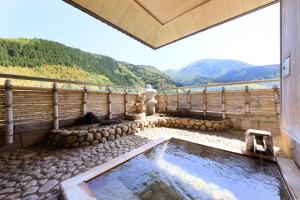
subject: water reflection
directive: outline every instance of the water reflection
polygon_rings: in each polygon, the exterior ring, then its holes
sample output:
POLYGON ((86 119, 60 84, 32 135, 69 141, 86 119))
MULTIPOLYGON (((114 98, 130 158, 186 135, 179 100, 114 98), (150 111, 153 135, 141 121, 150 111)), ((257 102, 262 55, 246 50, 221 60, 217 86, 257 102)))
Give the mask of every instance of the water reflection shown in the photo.
POLYGON ((201 199, 205 199, 209 198, 214 199, 221 199, 232 200, 237 199, 232 192, 226 189, 223 189, 219 187, 213 183, 208 183, 202 179, 198 177, 192 175, 188 173, 179 167, 172 164, 160 158, 161 159, 158 159, 157 163, 159 167, 160 168, 167 171, 171 176, 175 176, 185 183, 193 187, 200 192, 199 198, 201 199))
POLYGON ((178 140, 172 140, 158 146, 147 152, 136 157, 103 175, 91 180, 88 184, 100 199, 116 200, 121 198, 126 199, 161 200, 204 199, 269 199, 275 200, 278 199, 289 199, 287 191, 284 185, 277 164, 267 161, 262 163, 258 160, 207 147, 178 140))

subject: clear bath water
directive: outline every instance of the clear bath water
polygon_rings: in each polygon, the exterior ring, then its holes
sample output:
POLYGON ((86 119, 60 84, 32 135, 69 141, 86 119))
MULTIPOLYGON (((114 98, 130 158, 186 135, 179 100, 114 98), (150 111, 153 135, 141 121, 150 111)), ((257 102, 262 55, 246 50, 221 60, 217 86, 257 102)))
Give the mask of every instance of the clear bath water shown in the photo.
POLYGON ((259 159, 251 158, 208 147, 203 146, 175 139, 172 139, 136 157, 100 176, 95 178, 88 182, 88 185, 98 198, 102 200, 132 200, 144 199, 147 200, 155 200, 208 199, 228 199, 263 200, 290 199, 289 195, 276 163, 259 159))

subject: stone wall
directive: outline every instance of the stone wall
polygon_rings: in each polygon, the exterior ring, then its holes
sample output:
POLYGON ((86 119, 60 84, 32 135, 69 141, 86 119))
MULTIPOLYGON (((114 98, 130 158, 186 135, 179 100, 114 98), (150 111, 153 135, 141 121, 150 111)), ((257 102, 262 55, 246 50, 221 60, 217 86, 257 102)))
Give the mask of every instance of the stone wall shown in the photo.
POLYGON ((205 120, 186 118, 163 117, 156 118, 138 121, 126 121, 121 124, 112 125, 108 126, 100 126, 97 124, 93 125, 79 126, 73 126, 73 127, 56 130, 52 130, 49 134, 47 144, 54 146, 67 148, 76 147, 81 147, 90 145, 94 145, 108 141, 112 141, 119 138, 136 133, 146 128, 161 127, 165 127, 184 128, 205 131, 221 131, 230 129, 232 125, 229 119, 217 121, 205 120))

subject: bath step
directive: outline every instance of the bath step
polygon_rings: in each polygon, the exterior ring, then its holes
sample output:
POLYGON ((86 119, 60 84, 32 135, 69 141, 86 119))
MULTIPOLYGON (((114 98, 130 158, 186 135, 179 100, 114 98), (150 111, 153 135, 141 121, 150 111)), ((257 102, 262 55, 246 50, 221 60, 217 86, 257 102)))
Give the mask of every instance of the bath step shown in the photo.
POLYGON ((96 192, 94 189, 94 192, 99 199, 104 200, 139 200, 139 198, 130 190, 125 186, 124 187, 123 183, 116 179, 111 181, 110 180, 109 184, 105 184, 105 185, 98 188, 97 188, 96 192))

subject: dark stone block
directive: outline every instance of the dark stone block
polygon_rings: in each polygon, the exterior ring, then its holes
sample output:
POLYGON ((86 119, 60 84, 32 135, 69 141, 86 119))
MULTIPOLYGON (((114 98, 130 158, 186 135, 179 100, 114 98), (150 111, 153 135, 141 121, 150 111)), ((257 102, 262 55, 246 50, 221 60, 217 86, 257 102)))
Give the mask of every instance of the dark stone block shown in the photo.
POLYGON ((78 119, 75 123, 77 125, 90 125, 100 123, 100 121, 98 117, 94 114, 92 112, 88 112, 90 113, 85 114, 85 116, 78 119))

